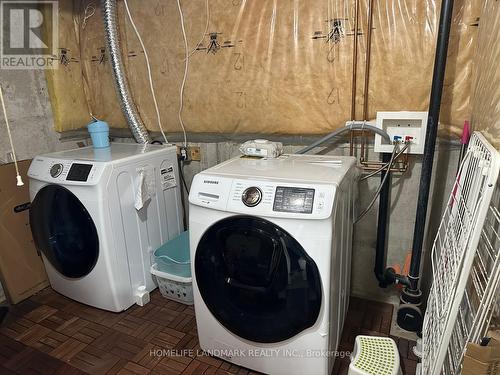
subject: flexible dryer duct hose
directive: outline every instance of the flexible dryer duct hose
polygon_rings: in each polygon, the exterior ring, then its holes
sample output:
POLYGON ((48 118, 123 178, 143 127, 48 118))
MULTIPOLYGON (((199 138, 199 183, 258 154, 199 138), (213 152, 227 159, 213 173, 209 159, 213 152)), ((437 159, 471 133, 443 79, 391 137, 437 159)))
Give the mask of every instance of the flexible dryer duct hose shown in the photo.
POLYGON ((138 113, 136 106, 131 96, 129 87, 125 72, 121 54, 117 17, 117 0, 101 0, 101 9, 103 18, 106 41, 106 46, 110 61, 116 90, 122 111, 125 118, 137 143, 149 143, 151 140, 150 136, 138 113))

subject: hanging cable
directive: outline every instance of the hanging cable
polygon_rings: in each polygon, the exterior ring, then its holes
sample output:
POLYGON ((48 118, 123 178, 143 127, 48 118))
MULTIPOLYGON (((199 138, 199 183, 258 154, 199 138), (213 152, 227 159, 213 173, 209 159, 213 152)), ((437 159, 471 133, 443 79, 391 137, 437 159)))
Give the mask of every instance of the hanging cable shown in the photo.
POLYGON ((376 191, 374 196, 369 204, 356 219, 354 222, 355 223, 359 222, 366 214, 372 207, 379 195, 382 188, 386 182, 387 178, 390 174, 390 170, 392 167, 395 160, 395 157, 399 148, 398 144, 395 144, 393 150, 390 161, 388 163, 389 165, 387 171, 382 181, 376 191))
POLYGON ((200 40, 188 55, 186 58, 188 58, 192 56, 197 50, 197 49, 202 43, 205 37, 208 33, 209 26, 210 20, 210 15, 209 0, 206 0, 206 23, 204 31, 200 40))
POLYGON ((180 190, 181 196, 181 202, 183 210, 183 223, 184 229, 185 231, 188 227, 188 222, 186 212, 187 212, 186 205, 186 201, 184 193, 184 188, 187 193, 189 197, 189 190, 185 180, 185 178, 183 170, 184 165, 183 161, 179 158, 178 159, 178 163, 179 175, 181 182, 180 190))
POLYGON ((179 170, 180 172, 180 176, 183 186, 188 194, 188 196, 190 192, 186 182, 185 177, 183 172, 184 162, 182 161, 180 161, 180 166, 179 170))
POLYGON ((178 9, 181 23, 181 28, 183 36, 184 45, 185 51, 185 58, 184 63, 185 63, 183 79, 181 84, 179 97, 179 107, 178 116, 179 122, 183 132, 184 140, 184 147, 187 147, 187 137, 184 122, 183 124, 182 114, 184 102, 184 90, 188 72, 189 62, 189 54, 188 49, 187 38, 185 29, 184 18, 181 5, 179 0, 177 0, 178 9))
POLYGON ((149 84, 152 97, 157 117, 158 126, 163 137, 165 142, 165 143, 169 144, 167 138, 162 127, 161 118, 155 92, 153 82, 149 57, 141 36, 137 28, 130 11, 127 0, 124 0, 124 3, 128 17, 135 33, 138 39, 143 50, 147 68, 149 84))
POLYGON ((25 185, 20 174, 19 171, 15 150, 13 142, 10 128, 6 111, 3 95, 3 91, 1 85, 0 88, 0 98, 6 126, 11 148, 12 156, 15 165, 17 186, 21 186, 25 185))
POLYGON ((86 6, 84 10, 83 19, 81 23, 81 27, 83 31, 84 30, 87 24, 87 21, 93 16, 94 16, 96 9, 96 5, 94 1, 90 1, 86 6))

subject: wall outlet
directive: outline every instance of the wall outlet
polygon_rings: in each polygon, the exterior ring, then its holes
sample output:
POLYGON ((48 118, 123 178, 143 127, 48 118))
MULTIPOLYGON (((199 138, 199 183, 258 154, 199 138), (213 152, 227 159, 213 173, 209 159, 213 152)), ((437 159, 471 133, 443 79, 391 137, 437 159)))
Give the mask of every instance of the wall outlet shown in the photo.
MULTIPOLYGON (((398 141, 401 143, 409 142, 408 153, 413 154, 423 154, 427 124, 428 112, 418 112, 402 111, 400 112, 377 112, 376 126, 382 129, 388 133, 392 141, 398 141)), ((380 135, 376 134, 375 137, 374 152, 391 153, 394 146, 383 139, 380 135)))
POLYGON ((195 161, 201 161, 201 154, 200 147, 189 147, 188 151, 189 151, 190 156, 190 160, 195 161))
POLYGON ((179 160, 183 161, 184 162, 188 162, 191 160, 190 157, 189 151, 188 147, 181 146, 177 146, 177 153, 179 160))

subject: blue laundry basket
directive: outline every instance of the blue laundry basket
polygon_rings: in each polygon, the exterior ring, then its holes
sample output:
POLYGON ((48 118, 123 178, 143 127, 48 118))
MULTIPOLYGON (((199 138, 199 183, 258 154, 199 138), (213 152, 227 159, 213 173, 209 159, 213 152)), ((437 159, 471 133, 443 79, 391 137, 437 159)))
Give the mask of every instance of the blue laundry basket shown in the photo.
POLYGON ((193 298, 189 238, 189 232, 185 231, 178 236, 167 242, 154 252, 154 258, 155 262, 151 268, 151 273, 156 277, 161 294, 165 297, 171 299, 187 304, 193 304, 193 298))

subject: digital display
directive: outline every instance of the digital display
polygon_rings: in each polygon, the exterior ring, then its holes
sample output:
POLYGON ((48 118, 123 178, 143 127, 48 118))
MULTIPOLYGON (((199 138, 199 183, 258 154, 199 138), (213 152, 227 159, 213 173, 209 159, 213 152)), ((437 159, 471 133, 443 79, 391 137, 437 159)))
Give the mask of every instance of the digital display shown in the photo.
POLYGON ((284 187, 278 186, 276 190, 273 208, 273 211, 299 213, 312 213, 313 209, 314 196, 315 190, 313 189, 289 187, 284 187))
POLYGON ((66 179, 68 181, 76 181, 83 182, 87 181, 88 177, 89 174, 92 168, 92 164, 85 164, 73 163, 71 166, 66 179))

